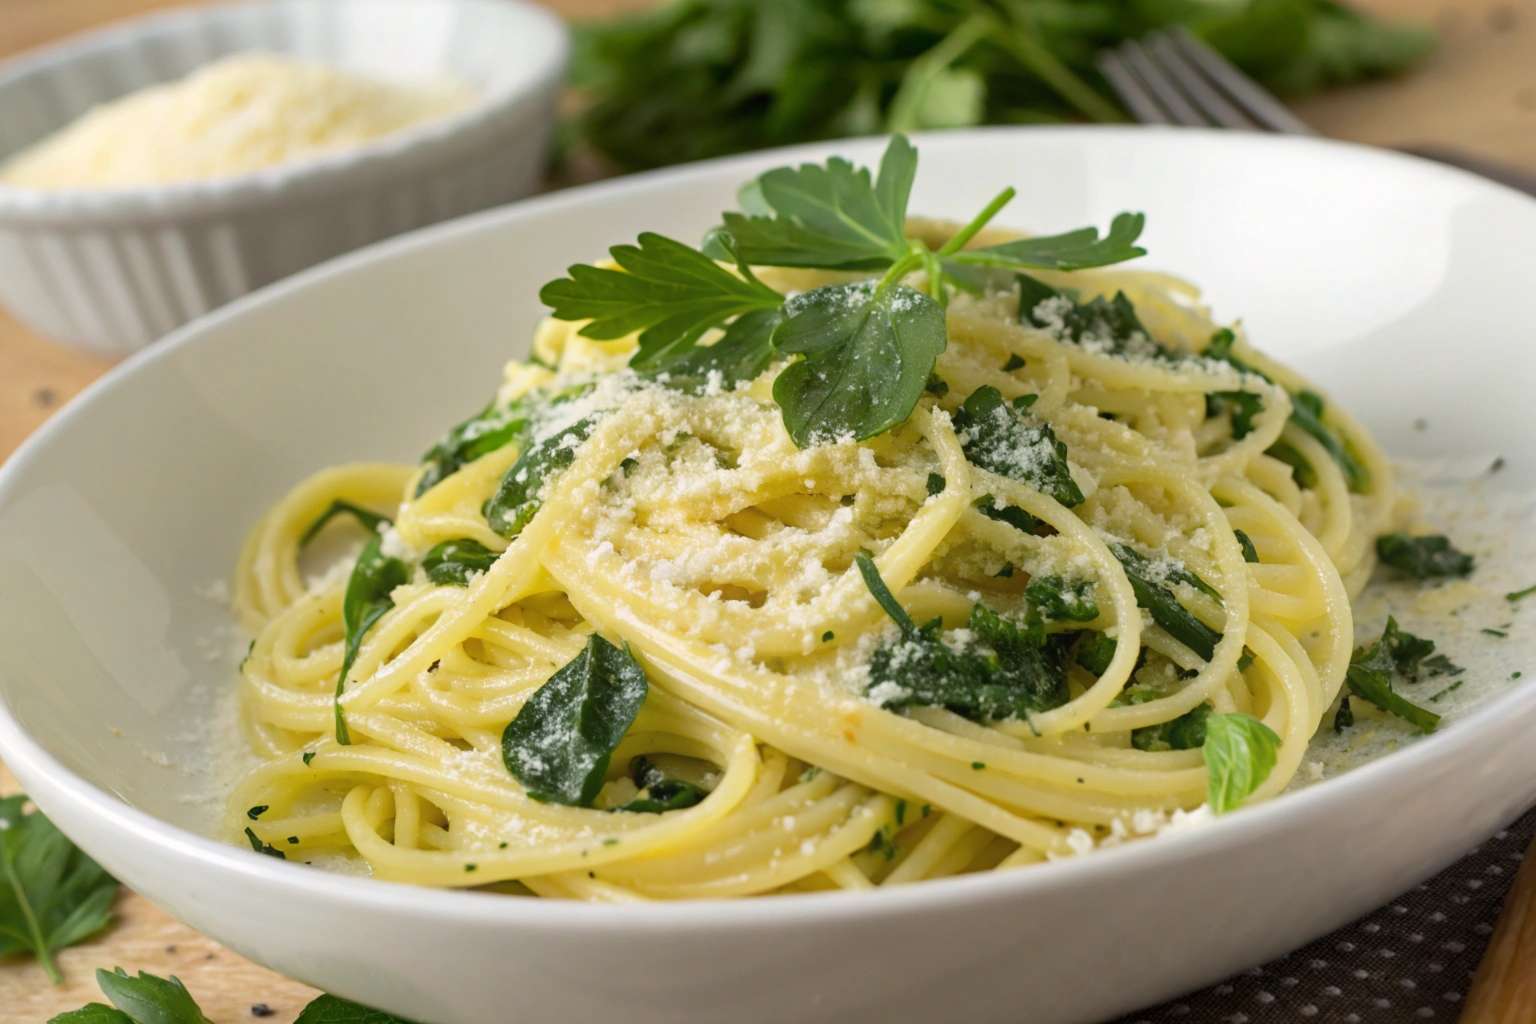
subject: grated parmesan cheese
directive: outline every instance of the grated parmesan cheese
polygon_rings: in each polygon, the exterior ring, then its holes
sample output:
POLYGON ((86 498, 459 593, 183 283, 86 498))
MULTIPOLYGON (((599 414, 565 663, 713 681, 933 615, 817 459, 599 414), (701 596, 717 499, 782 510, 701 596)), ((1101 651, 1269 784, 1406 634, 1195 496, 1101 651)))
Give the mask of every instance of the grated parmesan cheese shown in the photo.
POLYGON ((0 181, 16 186, 44 189, 110 188, 205 180, 252 172, 313 155, 356 146, 465 109, 475 96, 467 86, 453 82, 406 84, 376 80, 318 64, 275 55, 237 54, 217 61, 176 82, 150 87, 97 107, 0 167, 0 181))

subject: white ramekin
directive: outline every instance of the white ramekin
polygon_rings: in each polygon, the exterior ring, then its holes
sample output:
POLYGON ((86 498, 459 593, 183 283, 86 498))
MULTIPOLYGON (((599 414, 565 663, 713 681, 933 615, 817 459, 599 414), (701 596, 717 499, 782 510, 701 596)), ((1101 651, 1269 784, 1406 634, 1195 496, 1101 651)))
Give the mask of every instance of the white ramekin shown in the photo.
POLYGON ((50 191, 0 185, 0 300, 28 325, 55 339, 105 354, 125 354, 144 346, 171 329, 264 284, 369 242, 519 198, 536 189, 542 171, 568 51, 567 30, 553 14, 518 0, 266 0, 201 8, 139 19, 29 54, 0 67, 0 162, 102 102, 180 76, 230 53, 252 51, 287 53, 353 70, 400 79, 455 77, 476 89, 480 99, 465 111, 362 146, 256 172, 217 180, 125 189, 50 191))

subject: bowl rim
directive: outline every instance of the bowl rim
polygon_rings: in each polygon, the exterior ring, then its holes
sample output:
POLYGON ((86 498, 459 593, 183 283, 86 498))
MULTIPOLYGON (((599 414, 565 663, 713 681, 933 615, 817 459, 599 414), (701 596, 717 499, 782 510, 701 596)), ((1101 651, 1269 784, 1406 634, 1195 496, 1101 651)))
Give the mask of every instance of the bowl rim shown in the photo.
MULTIPOLYGON (((526 108, 559 89, 572 48, 567 24, 544 7, 524 0, 368 0, 370 17, 388 17, 401 10, 449 6, 477 10, 517 23, 521 32, 533 36, 519 79, 493 90, 477 94, 468 107, 362 143, 302 156, 279 164, 227 176, 161 184, 58 190, 17 186, 0 180, 0 223, 91 225, 128 221, 166 221, 225 213, 280 201, 289 202, 357 186, 359 181, 439 161, 445 152, 487 133, 504 120, 520 119, 526 108)), ((145 39, 197 24, 218 25, 262 11, 280 10, 308 12, 365 0, 232 0, 220 3, 152 13, 74 34, 29 50, 0 63, 0 101, 19 79, 52 66, 90 63, 106 51, 142 46, 145 39)), ((0 166, 18 154, 0 154, 0 166)), ((122 97, 116 94, 96 101, 103 104, 122 97)))
MULTIPOLYGON (((1515 716, 1536 719, 1536 687, 1512 687, 1446 727, 1334 777, 1194 829, 1011 871, 935 879, 872 894, 838 892, 785 894, 771 898, 658 901, 620 907, 563 900, 509 898, 503 894, 421 886, 343 875, 254 855, 238 846, 170 824, 123 801, 70 770, 23 729, 0 692, 0 747, 13 773, 42 783, 26 792, 46 812, 53 801, 105 818, 131 841, 231 882, 253 883, 343 903, 353 909, 493 924, 645 933, 655 929, 759 928, 857 918, 881 921, 964 900, 1019 898, 1053 886, 1085 886, 1123 872, 1147 872, 1199 853, 1211 855, 1247 846, 1263 835, 1292 830, 1302 820, 1335 814, 1369 797, 1380 777, 1430 771, 1435 767, 1473 756, 1493 724, 1515 716)), ((28 470, 97 398, 126 386, 178 352, 218 338, 222 325, 259 307, 412 251, 427 249, 584 203, 715 175, 734 166, 822 157, 879 142, 868 138, 836 140, 772 149, 656 170, 570 189, 433 225, 350 252, 258 290, 176 329, 158 343, 129 357, 65 405, 0 465, 0 508, 15 497, 28 470)), ((912 136, 918 144, 936 147, 979 145, 1009 134, 1037 138, 1197 142, 1262 150, 1287 147, 1408 170, 1536 207, 1536 199, 1475 174, 1410 155, 1335 140, 1170 127, 1081 125, 1040 127, 997 126, 912 136)))

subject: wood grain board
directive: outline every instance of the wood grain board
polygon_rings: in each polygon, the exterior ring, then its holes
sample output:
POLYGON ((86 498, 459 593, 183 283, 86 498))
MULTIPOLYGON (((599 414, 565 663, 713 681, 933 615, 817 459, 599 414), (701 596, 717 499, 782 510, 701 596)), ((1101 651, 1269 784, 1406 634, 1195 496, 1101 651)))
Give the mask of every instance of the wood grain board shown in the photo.
MULTIPOLYGON (((1441 46, 1419 71, 1403 78, 1349 88, 1298 102, 1297 112, 1326 135, 1378 145, 1444 145, 1536 172, 1536 0, 1359 0, 1360 4, 1384 14, 1430 21, 1441 31, 1441 46)), ((315 991, 255 965, 169 917, 141 897, 125 892, 117 904, 115 925, 92 942, 64 951, 60 958, 67 982, 56 988, 30 960, 0 964, 0 1024, 33 1024, 100 997, 92 975, 96 967, 118 965, 181 977, 216 1024, 255 1020, 289 1024, 315 991)), ((57 346, 29 331, 0 309, 0 460, 7 456, 65 402, 109 368, 110 361, 57 346)), ((0 58, 75 32, 149 10, 184 5, 190 0, 0 0, 0 58)), ((644 5, 645 0, 548 0, 548 5, 566 15, 580 17, 644 5)), ((0 793, 15 791, 15 780, 0 765, 0 793)))

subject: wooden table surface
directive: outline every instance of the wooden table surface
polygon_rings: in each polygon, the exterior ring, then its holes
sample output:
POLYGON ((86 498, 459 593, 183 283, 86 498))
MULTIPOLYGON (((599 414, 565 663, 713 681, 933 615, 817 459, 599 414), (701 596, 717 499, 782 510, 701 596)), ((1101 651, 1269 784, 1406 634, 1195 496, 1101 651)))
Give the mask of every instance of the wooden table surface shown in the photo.
MULTIPOLYGON (((1407 77, 1349 88, 1298 102, 1298 113, 1326 135, 1380 145, 1444 144, 1536 173, 1536 0, 1358 0, 1359 4, 1382 13, 1432 22, 1441 33, 1441 46, 1419 70, 1407 77)), ((270 1008, 269 1024, 289 1024, 315 991, 265 970, 174 920, 137 895, 126 893, 118 900, 116 924, 96 940, 63 952, 60 958, 67 982, 55 988, 32 961, 16 960, 0 966, 0 1024, 34 1024, 99 997, 93 978, 95 967, 116 965, 182 977, 213 1022, 255 1021, 253 1006, 270 1008)), ((110 367, 110 361, 57 346, 28 330, 0 309, 0 460, 9 454, 56 409, 110 367)), ((0 0, 0 58, 83 29, 147 10, 186 4, 190 0, 0 0)), ((576 17, 642 4, 645 0, 545 0, 552 8, 576 17)), ((16 783, 0 765, 0 793, 13 791, 16 783)))

